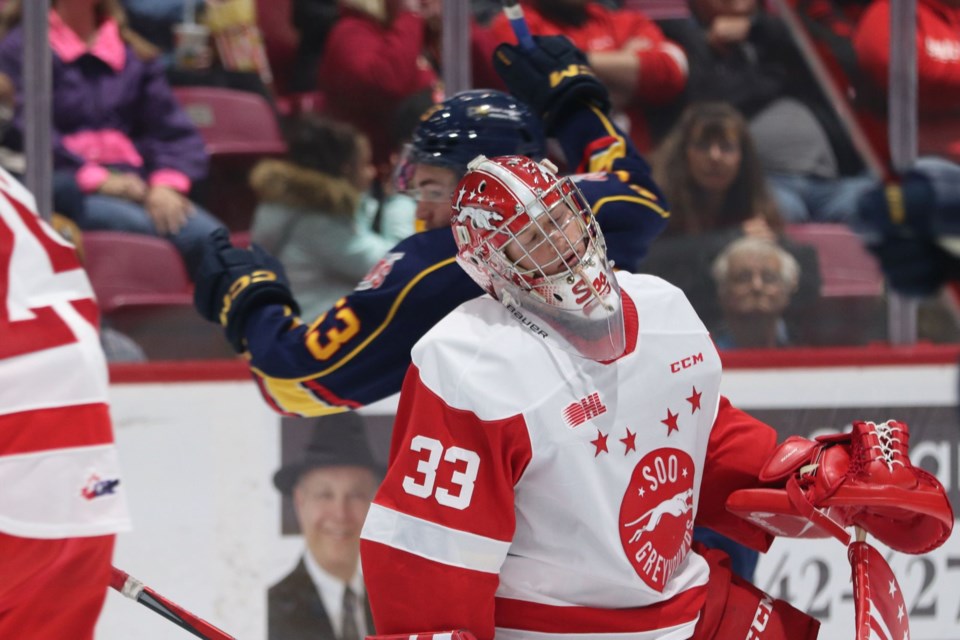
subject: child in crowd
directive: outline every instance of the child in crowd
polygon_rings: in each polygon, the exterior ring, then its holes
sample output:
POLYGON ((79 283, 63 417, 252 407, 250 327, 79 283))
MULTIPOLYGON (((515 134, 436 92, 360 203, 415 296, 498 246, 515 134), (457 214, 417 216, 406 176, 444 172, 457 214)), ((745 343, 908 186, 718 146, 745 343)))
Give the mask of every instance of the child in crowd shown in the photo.
POLYGON ((288 135, 289 154, 286 160, 263 160, 252 170, 251 183, 260 201, 254 216, 251 233, 252 240, 280 259, 286 270, 304 319, 311 320, 352 290, 354 286, 389 249, 413 231, 415 203, 407 196, 400 194, 388 195, 380 202, 370 194, 377 174, 367 137, 348 124, 311 114, 304 114, 290 125, 288 135))

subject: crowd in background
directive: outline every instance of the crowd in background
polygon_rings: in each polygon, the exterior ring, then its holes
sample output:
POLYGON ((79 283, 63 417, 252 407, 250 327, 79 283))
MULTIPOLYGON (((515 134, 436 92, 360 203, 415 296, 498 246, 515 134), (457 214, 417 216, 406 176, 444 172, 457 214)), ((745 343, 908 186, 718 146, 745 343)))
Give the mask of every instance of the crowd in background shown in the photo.
MULTIPOLYGON (((442 0, 52 0, 49 24, 53 60, 54 209, 84 232, 115 231, 164 237, 173 243, 191 273, 198 242, 220 225, 270 250, 283 261, 308 320, 351 289, 396 241, 415 231, 415 202, 396 188, 396 170, 418 115, 442 98, 442 0), (178 103, 178 88, 208 86, 253 94, 266 101, 283 134, 286 153, 254 158, 225 185, 211 179, 218 162, 193 113, 178 103), (250 214, 236 215, 233 194, 244 194, 250 214)), ((887 160, 886 121, 889 56, 888 0, 800 0, 789 5, 750 0, 526 0, 523 10, 534 35, 565 34, 585 53, 591 66, 609 89, 614 117, 648 161, 671 206, 671 224, 640 269, 664 277, 683 288, 725 348, 867 344, 885 336, 884 296, 891 286, 923 296, 920 339, 944 341, 957 339, 956 302, 922 275, 889 273, 889 249, 879 252, 885 272, 863 247, 862 207, 885 207, 883 178, 873 175, 820 80, 814 74, 780 8, 795 10, 816 51, 882 160, 887 160), (818 307, 833 312, 846 309, 863 324, 859 333, 810 329, 818 307), (830 288, 845 268, 861 280, 861 291, 830 288), (847 238, 849 250, 837 250, 800 226, 847 238)), ((951 0, 918 0, 919 153, 934 157, 939 175, 952 176, 960 147, 960 120, 955 113, 960 84, 960 11, 951 0)), ((0 119, 6 123, 0 163, 17 174, 23 171, 23 42, 20 0, 4 0, 0 54, 0 119)), ((493 69, 492 54, 498 43, 515 39, 497 1, 473 0, 469 29, 472 86, 504 89, 493 69)), ((906 248, 901 263, 916 259, 906 248)))

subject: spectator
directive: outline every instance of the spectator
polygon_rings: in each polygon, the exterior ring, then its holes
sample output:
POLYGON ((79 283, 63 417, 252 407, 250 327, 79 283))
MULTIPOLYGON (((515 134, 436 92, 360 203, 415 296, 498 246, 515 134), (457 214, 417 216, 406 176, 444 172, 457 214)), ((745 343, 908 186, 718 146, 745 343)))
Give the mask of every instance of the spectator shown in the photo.
POLYGON ((288 88, 292 92, 307 92, 316 90, 318 86, 317 75, 320 61, 329 35, 338 17, 338 0, 293 0, 292 13, 292 25, 299 33, 299 42, 288 88))
MULTIPOLYGON (((431 89, 439 96, 442 90, 439 84, 440 61, 439 57, 441 10, 441 0, 405 0, 401 3, 384 0, 340 0, 340 17, 330 32, 320 67, 321 90, 325 90, 328 114, 353 124, 370 137, 375 162, 382 175, 386 175, 391 147, 389 124, 392 117, 392 106, 425 89, 431 89)), ((492 69, 493 40, 474 23, 471 34, 474 86, 500 86, 492 69)))
MULTIPOLYGON (((960 62, 960 3, 953 0, 918 0, 916 38, 917 56, 918 148, 922 155, 937 155, 960 162, 960 62)), ((884 113, 889 85, 890 45, 890 4, 888 0, 876 0, 864 12, 854 35, 854 44, 859 64, 867 84, 879 97, 870 103, 884 113)))
MULTIPOLYGON (((54 0, 49 16, 50 42, 53 53, 53 149, 55 170, 72 175, 83 196, 75 220, 81 229, 105 229, 163 236, 175 244, 191 273, 196 264, 198 244, 220 223, 186 197, 194 183, 206 175, 207 161, 202 139, 172 95, 160 63, 141 60, 123 39, 118 21, 113 17, 119 9, 115 0, 54 0)), ((10 76, 18 90, 16 114, 5 142, 15 148, 23 147, 23 117, 22 78, 24 31, 18 24, 0 43, 0 71, 10 76)))
POLYGON ((700 103, 689 107, 683 114, 677 126, 656 152, 653 162, 654 178, 662 185, 672 206, 671 221, 666 235, 693 234, 739 226, 744 234, 770 239, 783 230, 784 224, 763 175, 759 157, 744 118, 728 103, 700 103))
POLYGON ((804 278, 800 281, 795 307, 818 298, 820 285, 817 256, 813 248, 792 243, 783 236, 785 224, 769 191, 746 121, 731 105, 720 103, 704 103, 688 106, 674 131, 667 137, 652 160, 654 179, 659 183, 672 207, 671 220, 664 238, 653 244, 642 269, 663 277, 684 290, 709 328, 716 328, 722 321, 716 293, 710 274, 712 262, 730 242, 743 236, 778 242, 803 266, 804 278))
POLYGON ((273 476, 274 485, 284 495, 292 498, 296 518, 305 543, 305 551, 295 569, 268 590, 268 640, 360 640, 374 629, 359 567, 359 535, 372 499, 384 470, 375 460, 370 450, 361 417, 353 411, 321 418, 313 427, 309 443, 301 459, 286 464, 273 476))
MULTIPOLYGON (((682 93, 687 79, 687 59, 682 49, 666 37, 655 23, 640 12, 628 10, 615 10, 589 0, 531 0, 523 5, 531 33, 538 35, 565 35, 588 56, 590 66, 609 89, 613 107, 626 115, 630 138, 641 152, 649 151, 653 145, 645 114, 646 108, 671 106, 682 93)), ((515 43, 516 39, 505 16, 501 14, 494 18, 491 28, 497 41, 515 43)))
POLYGON ((716 285, 723 321, 722 329, 713 333, 713 339, 718 349, 751 348, 771 348, 788 346, 789 340, 783 315, 799 282, 799 264, 789 253, 773 242, 747 236, 735 241, 726 247, 713 262, 711 274, 716 285))
MULTIPOLYGON (((789 221, 847 221, 852 218, 857 197, 872 184, 872 178, 855 176, 862 168, 862 164, 839 120, 808 68, 783 21, 778 17, 765 12, 756 0, 690 0, 691 18, 664 21, 661 25, 665 34, 681 44, 689 57, 690 72, 685 99, 686 104, 704 101, 728 101, 747 118, 763 168, 771 182, 778 186, 776 194, 782 215, 789 221), (839 181, 841 175, 850 177, 839 181)), ((671 112, 659 121, 659 127, 669 126, 674 120, 671 112)))
MULTIPOLYGON (((141 362, 147 359, 141 347, 129 337, 107 325, 106 319, 100 318, 100 343, 109 362, 141 362)), ((82 232, 71 218, 59 213, 53 213, 49 225, 63 238, 74 245, 78 259, 82 264, 84 260, 82 240, 82 232)), ((0 139, 13 116, 15 100, 15 89, 8 75, 0 74, 0 139)), ((13 152, 0 146, 0 166, 13 173, 22 174, 25 170, 25 160, 22 153, 13 152)))
POLYGON ((413 232, 415 203, 405 195, 390 195, 380 202, 370 194, 376 175, 367 138, 350 125, 305 113, 292 123, 288 137, 289 155, 287 160, 264 159, 252 170, 251 183, 260 200, 252 223, 251 238, 282 261, 305 320, 313 319, 351 291, 355 285, 386 252, 400 240, 413 232), (382 231, 373 229, 379 212, 382 231))

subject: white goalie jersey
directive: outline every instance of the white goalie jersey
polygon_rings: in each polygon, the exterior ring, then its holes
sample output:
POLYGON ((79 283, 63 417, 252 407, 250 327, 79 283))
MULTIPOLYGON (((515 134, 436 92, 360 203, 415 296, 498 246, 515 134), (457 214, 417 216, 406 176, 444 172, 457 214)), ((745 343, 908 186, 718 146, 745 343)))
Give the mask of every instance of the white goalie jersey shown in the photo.
POLYGON ((129 529, 129 522, 107 403, 107 369, 98 334, 99 313, 91 286, 72 246, 59 237, 36 213, 33 196, 10 175, 0 168, 0 487, 0 532, 34 539, 100 535, 129 529))
POLYGON ((586 361, 528 335, 533 329, 513 320, 503 305, 487 297, 467 303, 440 323, 417 345, 403 391, 394 432, 389 472, 371 508, 362 535, 364 573, 378 631, 389 633, 412 628, 467 628, 481 638, 643 639, 691 637, 707 594, 708 564, 690 548, 702 492, 723 491, 724 480, 704 481, 709 445, 721 410, 730 405, 719 397, 721 363, 708 333, 680 290, 655 277, 618 273, 624 299, 628 349, 624 355, 611 362, 586 361))

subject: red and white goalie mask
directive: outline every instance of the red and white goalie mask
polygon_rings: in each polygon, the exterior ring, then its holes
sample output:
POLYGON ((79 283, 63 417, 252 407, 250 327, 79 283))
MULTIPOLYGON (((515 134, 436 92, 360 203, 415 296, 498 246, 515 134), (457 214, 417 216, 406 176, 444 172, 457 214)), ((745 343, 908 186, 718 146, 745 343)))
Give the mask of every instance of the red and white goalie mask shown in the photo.
POLYGON ((472 161, 455 191, 451 225, 458 248, 457 260, 473 280, 509 309, 513 316, 539 336, 576 355, 600 361, 618 358, 625 349, 621 294, 606 254, 604 238, 582 193, 570 178, 557 178, 556 167, 547 161, 537 162, 521 156, 507 156, 490 159, 480 155, 472 161))

